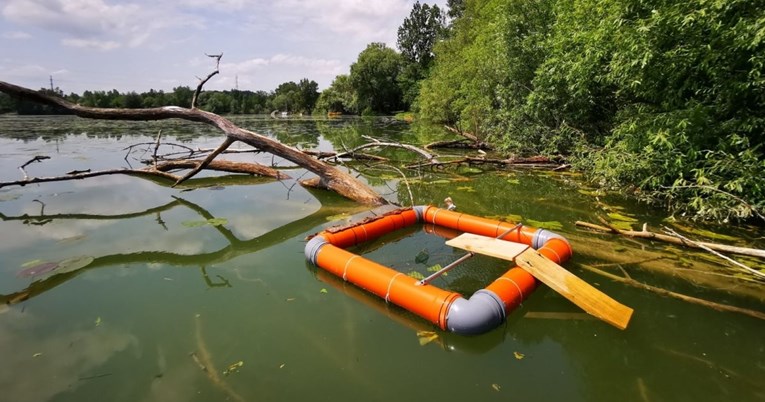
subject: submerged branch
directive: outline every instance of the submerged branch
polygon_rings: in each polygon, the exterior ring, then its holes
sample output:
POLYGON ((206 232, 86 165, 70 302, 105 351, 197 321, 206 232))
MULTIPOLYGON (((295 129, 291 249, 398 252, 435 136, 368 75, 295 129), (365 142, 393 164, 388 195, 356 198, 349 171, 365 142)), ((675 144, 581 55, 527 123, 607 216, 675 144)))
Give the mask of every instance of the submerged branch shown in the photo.
POLYGON ((704 245, 697 242, 691 240, 686 237, 681 235, 670 229, 665 227, 665 232, 686 242, 694 246, 705 250, 743 269, 748 272, 760 277, 765 278, 765 274, 749 267, 722 254, 704 245))
POLYGON ((710 301, 682 294, 640 282, 630 277, 621 277, 586 264, 582 264, 581 267, 589 271, 627 285, 646 290, 665 296, 671 297, 695 304, 705 306, 720 311, 734 312, 747 315, 758 319, 765 320, 765 313, 749 309, 723 304, 710 301))
POLYGON ((641 238, 662 241, 678 245, 701 249, 701 246, 707 247, 713 250, 717 251, 750 256, 765 259, 765 250, 739 247, 721 244, 702 242, 697 242, 691 243, 678 238, 648 231, 645 224, 642 231, 626 230, 622 230, 612 227, 606 227, 582 221, 577 221, 576 225, 582 227, 609 233, 618 234, 635 238, 641 238))

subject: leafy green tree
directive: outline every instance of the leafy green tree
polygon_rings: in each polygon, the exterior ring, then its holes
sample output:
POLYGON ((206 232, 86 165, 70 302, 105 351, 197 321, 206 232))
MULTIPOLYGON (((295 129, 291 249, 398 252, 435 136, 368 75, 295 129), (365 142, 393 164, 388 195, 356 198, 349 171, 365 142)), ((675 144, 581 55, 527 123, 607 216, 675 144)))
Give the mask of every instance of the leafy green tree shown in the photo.
POLYGON ((17 111, 17 103, 11 96, 4 93, 0 93, 0 113, 8 113, 17 111))
POLYGON ((334 112, 339 112, 347 114, 354 114, 358 112, 356 94, 348 75, 338 75, 331 84, 330 87, 322 91, 317 102, 315 111, 323 113, 334 112))
POLYGON ((125 94, 118 96, 119 102, 119 107, 126 108, 139 108, 143 107, 143 100, 142 96, 137 93, 133 91, 134 92, 129 92, 125 94))
POLYGON ((319 96, 318 85, 315 81, 304 78, 298 83, 299 99, 299 110, 305 113, 311 113, 315 106, 319 96))
POLYGON ((170 96, 171 105, 176 106, 190 108, 194 92, 192 89, 187 86, 180 86, 173 88, 173 92, 170 96))
POLYGON ((357 61, 351 64, 350 81, 356 93, 359 110, 363 113, 390 113, 400 109, 402 105, 402 94, 398 82, 398 78, 404 66, 404 61, 401 55, 383 43, 371 43, 359 55, 357 61))
POLYGON ((422 4, 418 1, 416 1, 409 15, 398 29, 397 46, 402 55, 407 62, 418 64, 424 72, 430 67, 434 57, 433 52, 433 48, 438 39, 442 36, 445 24, 445 18, 444 14, 437 5, 422 4))
POLYGON ((421 80, 428 74, 434 59, 433 48, 438 40, 442 38, 445 31, 445 18, 444 14, 437 5, 420 4, 420 2, 416 1, 409 15, 398 29, 397 47, 406 62, 397 80, 402 93, 402 102, 406 108, 414 104, 419 93, 421 80))
POLYGON ((274 108, 282 111, 293 112, 299 111, 301 97, 299 85, 292 81, 288 81, 279 85, 274 92, 272 103, 274 108))
POLYGON ((455 20, 461 17, 464 12, 466 6, 465 5, 466 0, 447 0, 447 4, 448 10, 447 15, 450 19, 455 20))

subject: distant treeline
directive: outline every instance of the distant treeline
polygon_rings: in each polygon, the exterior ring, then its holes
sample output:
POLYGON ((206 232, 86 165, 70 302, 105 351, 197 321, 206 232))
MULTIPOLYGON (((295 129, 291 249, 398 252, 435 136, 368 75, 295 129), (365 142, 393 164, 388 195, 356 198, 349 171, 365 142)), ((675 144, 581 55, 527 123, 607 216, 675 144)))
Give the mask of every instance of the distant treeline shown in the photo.
MULTIPOLYGON (((319 96, 318 85, 315 81, 304 79, 298 83, 292 82, 283 83, 274 92, 238 90, 218 91, 202 91, 198 101, 198 107, 217 114, 264 114, 277 110, 292 113, 311 113, 319 96)), ((170 93, 154 89, 141 93, 133 92, 121 93, 115 89, 108 91, 84 91, 81 95, 73 93, 66 95, 59 89, 41 89, 40 91, 61 97, 73 103, 91 107, 112 108, 146 108, 170 106, 190 107, 194 90, 187 86, 175 87, 170 93)), ((64 110, 27 101, 20 101, 0 92, 0 113, 37 114, 66 114, 64 110)))

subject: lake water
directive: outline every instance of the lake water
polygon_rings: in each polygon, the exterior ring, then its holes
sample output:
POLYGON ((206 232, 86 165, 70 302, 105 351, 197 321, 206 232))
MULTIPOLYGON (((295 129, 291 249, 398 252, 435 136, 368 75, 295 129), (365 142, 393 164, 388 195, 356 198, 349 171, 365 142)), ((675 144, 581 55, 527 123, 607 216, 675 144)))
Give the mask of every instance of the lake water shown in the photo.
MULTIPOLYGON (((594 222, 611 211, 631 216, 658 232, 664 224, 700 239, 697 228, 724 234, 725 228, 668 221, 666 214, 607 194, 596 197, 573 174, 468 168, 410 171, 406 183, 395 168, 368 163, 349 166, 394 203, 436 204, 451 195, 462 212, 551 227, 570 240, 576 253, 566 268, 636 311, 628 330, 621 331, 584 315, 575 306, 543 285, 500 327, 484 335, 468 337, 445 333, 419 318, 324 273, 304 260, 305 237, 365 210, 330 193, 305 190, 294 182, 203 174, 182 189, 140 178, 116 175, 80 180, 0 188, 0 401, 360 401, 722 401, 765 401, 765 321, 742 313, 719 311, 620 283, 585 269, 594 267, 677 293, 764 313, 763 287, 712 256, 659 243, 621 238, 577 228, 575 221, 594 222), (35 277, 18 274, 56 262, 60 268, 35 277), (438 339, 421 346, 417 331, 436 331, 438 339)), ((142 123, 96 122, 65 116, 32 117, 0 116, 0 181, 21 180, 20 166, 38 154, 51 157, 24 167, 30 177, 53 176, 76 170, 136 167, 151 156, 156 133, 177 146, 163 146, 159 152, 217 146, 223 137, 206 126, 173 121, 142 123)), ((387 118, 273 120, 260 116, 235 117, 236 123, 304 149, 340 150, 365 142, 361 135, 421 145, 447 136, 440 128, 407 124, 387 118)), ((436 263, 444 265, 462 255, 420 226, 354 249, 403 272, 422 271, 436 263), (425 265, 414 260, 423 251, 429 257, 425 265)), ((434 284, 470 295, 508 267, 487 258, 473 258, 434 284)), ((744 227, 725 233, 736 238, 715 241, 764 249, 763 230, 744 227)), ((295 179, 311 177, 283 160, 260 154, 238 154, 229 158, 277 165, 295 179)), ((416 159, 405 152, 385 152, 386 157, 416 159)), ((762 270, 762 263, 744 257, 746 263, 762 270)))

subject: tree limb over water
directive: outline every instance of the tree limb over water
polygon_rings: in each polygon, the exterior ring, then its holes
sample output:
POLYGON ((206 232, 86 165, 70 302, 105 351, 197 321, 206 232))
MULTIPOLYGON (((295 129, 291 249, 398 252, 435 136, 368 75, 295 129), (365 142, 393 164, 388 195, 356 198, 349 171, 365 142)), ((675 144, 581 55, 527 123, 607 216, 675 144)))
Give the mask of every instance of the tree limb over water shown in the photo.
MULTIPOLYGON (((107 120, 149 121, 172 119, 179 119, 206 124, 218 128, 226 137, 226 142, 241 141, 260 150, 288 160, 310 171, 318 176, 319 187, 334 191, 347 198, 366 205, 382 205, 388 203, 385 199, 366 184, 339 169, 305 154, 298 150, 266 136, 239 127, 229 120, 216 114, 194 108, 190 109, 174 106, 137 109, 100 108, 81 106, 56 97, 2 81, 0 81, 0 91, 22 99, 62 108, 80 117, 94 119, 107 120)), ((22 185, 22 183, 15 182, 7 185, 22 185)))

